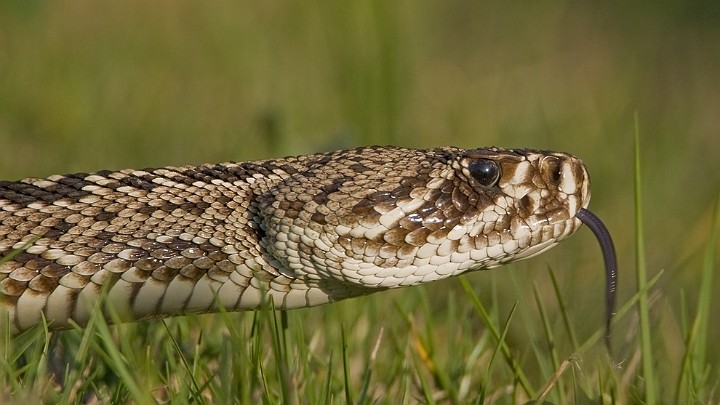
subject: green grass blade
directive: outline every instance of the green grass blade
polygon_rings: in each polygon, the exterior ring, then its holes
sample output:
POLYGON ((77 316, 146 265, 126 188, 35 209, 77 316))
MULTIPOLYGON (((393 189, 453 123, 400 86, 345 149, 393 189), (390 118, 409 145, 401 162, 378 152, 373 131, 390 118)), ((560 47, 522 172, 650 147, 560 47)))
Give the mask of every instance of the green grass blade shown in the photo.
POLYGON ((71 389, 65 390, 62 398, 61 403, 68 403, 75 402, 75 398, 81 397, 79 394, 89 387, 85 386, 85 381, 93 381, 87 376, 82 376, 86 366, 90 363, 89 356, 92 345, 92 341, 96 336, 93 332, 92 326, 83 333, 77 350, 75 351, 73 367, 68 370, 64 384, 67 387, 73 387, 78 381, 82 384, 77 390, 71 389))
POLYGON ((480 401, 484 402, 487 396, 487 390, 489 385, 492 368, 495 359, 498 353, 501 349, 505 341, 506 336, 510 326, 511 321, 515 312, 517 308, 517 302, 515 302, 512 307, 504 325, 501 333, 490 358, 487 365, 484 376, 483 381, 481 394, 479 400, 480 401))
MULTIPOLYGON (((279 325, 278 318, 278 311, 274 311, 274 303, 271 298, 271 306, 272 310, 269 315, 271 316, 272 324, 271 322, 273 337, 273 349, 276 368, 278 375, 278 380, 281 385, 282 395, 284 404, 292 404, 297 403, 295 396, 293 395, 294 389, 289 373, 289 360, 285 348, 285 330, 286 322, 283 318, 279 325)), ((282 318, 283 311, 279 311, 282 318)))
POLYGON ((694 372, 697 374, 704 372, 706 367, 708 328, 712 304, 711 300, 714 274, 715 267, 718 236, 718 213, 720 210, 720 202, 716 201, 712 217, 710 238, 705 252, 698 301, 697 315, 695 321, 698 325, 698 329, 697 338, 694 345, 695 351, 694 356, 697 361, 694 372))
POLYGON ((348 356, 348 351, 347 338, 345 328, 343 323, 341 327, 343 365, 344 383, 344 387, 345 399, 347 404, 351 404, 353 403, 351 390, 350 385, 350 373, 349 368, 350 368, 348 356))
POLYGON ((506 342, 500 340, 501 335, 484 306, 475 293, 466 277, 463 274, 457 277, 466 294, 467 294, 485 326, 487 327, 496 343, 501 346, 501 350, 505 358, 508 365, 517 377, 517 381, 525 392, 530 397, 534 397, 535 394, 527 377, 519 366, 518 360, 514 358, 506 342))
POLYGON ((574 351, 577 351, 578 345, 578 341, 576 336, 575 331, 572 325, 565 301, 562 296, 556 277, 552 268, 548 265, 548 272, 550 276, 555 294, 562 317, 566 332, 569 337, 574 351))
POLYGON ((416 351, 414 355, 415 363, 415 368, 420 385, 421 390, 423 395, 424 403, 431 405, 437 404, 433 396, 433 389, 431 385, 428 381, 422 369, 423 368, 419 363, 423 363, 423 359, 419 358, 419 355, 416 351))
POLYGON ((635 222, 636 274, 638 291, 644 291, 639 295, 638 306, 640 325, 640 339, 642 355, 642 370, 644 382, 644 399, 647 405, 654 405, 656 401, 655 397, 657 390, 655 384, 653 353, 651 334, 650 319, 647 287, 647 276, 644 245, 642 195, 641 189, 642 185, 641 176, 640 142, 638 117, 636 112, 635 117, 634 146, 634 185, 635 207, 635 222))
MULTIPOLYGON (((533 291, 535 300, 540 314, 547 343, 547 352, 549 352, 551 362, 554 370, 558 370, 560 367, 560 362, 558 356, 555 339, 550 322, 544 307, 540 292, 536 284, 533 282, 533 291)), ((566 403, 564 395, 564 388, 562 380, 557 380, 557 390, 559 403, 566 403)), ((548 353, 538 350, 538 358, 548 357, 548 353)))
POLYGON ((384 330, 382 327, 379 332, 374 346, 369 359, 367 369, 363 381, 362 387, 358 401, 358 405, 364 404, 368 402, 368 393, 370 385, 370 382, 377 357, 377 353, 380 347, 382 340, 384 330))
POLYGON ((676 385, 675 402, 684 401, 682 402, 699 400, 696 396, 706 390, 697 383, 704 383, 708 365, 706 364, 708 328, 708 324, 711 317, 711 300, 716 258, 716 251, 718 243, 718 229, 720 225, 718 221, 720 210, 720 196, 716 199, 712 215, 710 235, 704 255, 701 279, 696 314, 686 338, 686 350, 683 357, 681 371, 678 377, 676 385), (682 392, 683 388, 690 391, 686 398, 682 398, 682 392))
MULTIPOLYGON (((97 339, 98 351, 101 355, 108 366, 112 368, 115 373, 122 381, 125 389, 134 403, 147 404, 155 402, 149 392, 138 384, 137 376, 128 366, 135 362, 130 362, 125 358, 129 353, 123 353, 118 346, 118 342, 113 339, 112 332, 100 314, 101 311, 94 311, 96 315, 92 316, 97 319, 95 325, 97 334, 99 339, 97 339)), ((117 397, 120 398, 126 395, 117 390, 117 397)))
POLYGON ((168 326, 166 321, 163 319, 161 323, 164 327, 175 351, 184 369, 188 375, 192 384, 193 391, 192 389, 191 395, 200 397, 202 391, 198 385, 195 376, 194 368, 195 367, 191 368, 179 344, 170 330, 168 326))
MULTIPOLYGON (((418 344, 422 345, 427 355, 427 364, 432 366, 427 367, 433 376, 435 381, 446 394, 450 402, 457 402, 457 386, 455 382, 448 374, 444 367, 438 365, 437 353, 435 341, 435 337, 436 325, 431 321, 433 318, 425 288, 421 288, 419 292, 423 311, 427 320, 425 323, 425 333, 421 340, 419 336, 419 331, 417 334, 418 344)), ((410 324, 413 325, 412 321, 410 324)))
POLYGON ((327 365, 326 380, 323 386, 322 396, 323 400, 321 402, 326 405, 330 405, 332 396, 331 391, 333 376, 333 353, 332 349, 329 353, 329 357, 327 365))

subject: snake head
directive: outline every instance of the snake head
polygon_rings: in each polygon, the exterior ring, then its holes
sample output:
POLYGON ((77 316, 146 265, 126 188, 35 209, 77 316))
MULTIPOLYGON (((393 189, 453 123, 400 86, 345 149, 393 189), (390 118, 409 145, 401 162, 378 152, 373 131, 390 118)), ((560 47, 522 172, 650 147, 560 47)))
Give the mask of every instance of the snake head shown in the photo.
POLYGON ((455 200, 462 200, 465 194, 469 200, 478 201, 473 208, 478 211, 477 219, 468 236, 476 237, 478 224, 483 224, 482 235, 488 240, 487 253, 494 263, 489 262, 482 268, 490 268, 508 261, 532 257, 545 251, 576 231, 581 223, 576 217, 577 212, 588 205, 590 199, 589 178, 584 163, 570 154, 546 151, 487 148, 467 151, 458 158, 453 166, 458 179, 454 183, 461 192, 456 194, 455 200), (498 173, 488 181, 487 172, 498 173))
POLYGON ((399 148, 363 148, 322 155, 311 169, 294 175, 265 194, 259 207, 268 259, 278 271, 290 277, 311 280, 332 279, 355 288, 327 291, 333 300, 343 298, 347 290, 370 292, 374 290, 407 286, 436 280, 469 271, 492 268, 508 262, 533 256, 547 250, 577 230, 581 223, 574 215, 589 202, 588 176, 582 161, 568 154, 539 151, 492 148, 468 150, 449 147, 429 150, 418 150, 399 148))

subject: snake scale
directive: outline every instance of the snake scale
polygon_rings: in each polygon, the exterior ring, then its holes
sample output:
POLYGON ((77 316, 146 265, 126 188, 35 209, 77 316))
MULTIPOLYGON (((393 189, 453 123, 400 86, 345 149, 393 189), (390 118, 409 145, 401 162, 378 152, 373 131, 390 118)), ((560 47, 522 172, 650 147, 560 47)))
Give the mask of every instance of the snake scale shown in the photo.
POLYGON ((607 329, 613 312, 616 283, 615 253, 605 226, 587 208, 590 197, 588 173, 582 161, 570 154, 523 149, 441 147, 423 150, 377 146, 262 161, 71 174, 0 183, 0 316, 14 334, 47 320, 51 329, 67 329, 72 323, 85 324, 100 301, 111 304, 124 321, 215 311, 220 305, 227 310, 254 310, 272 300, 275 308, 288 309, 318 305, 388 289, 421 284, 475 270, 488 269, 544 252, 574 233, 584 222, 596 233, 605 254, 607 282, 607 329))

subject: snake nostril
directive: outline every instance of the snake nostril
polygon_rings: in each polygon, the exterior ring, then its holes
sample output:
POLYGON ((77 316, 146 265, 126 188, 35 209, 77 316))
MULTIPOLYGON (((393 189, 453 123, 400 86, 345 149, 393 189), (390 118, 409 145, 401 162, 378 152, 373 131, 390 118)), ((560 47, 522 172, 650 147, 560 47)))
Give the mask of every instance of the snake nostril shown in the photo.
POLYGON ((520 199, 518 204, 521 211, 529 215, 532 211, 533 207, 532 199, 527 195, 526 195, 520 199))
POLYGON ((560 184, 562 180, 562 163, 558 157, 552 156, 548 156, 543 160, 541 169, 544 177, 547 184, 550 185, 556 186, 560 184))

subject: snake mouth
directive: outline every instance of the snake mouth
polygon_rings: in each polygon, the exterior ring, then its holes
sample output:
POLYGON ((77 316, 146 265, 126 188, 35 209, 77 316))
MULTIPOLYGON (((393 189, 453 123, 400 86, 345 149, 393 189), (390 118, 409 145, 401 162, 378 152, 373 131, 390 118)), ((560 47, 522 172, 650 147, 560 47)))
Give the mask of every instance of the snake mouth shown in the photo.
POLYGON ((586 208, 582 208, 577 213, 575 217, 588 226, 597 238, 601 248, 604 260, 606 280, 606 324, 605 343, 609 352, 611 352, 611 342, 610 344, 612 318, 615 313, 617 285, 617 259, 613 241, 607 228, 600 219, 586 208))

